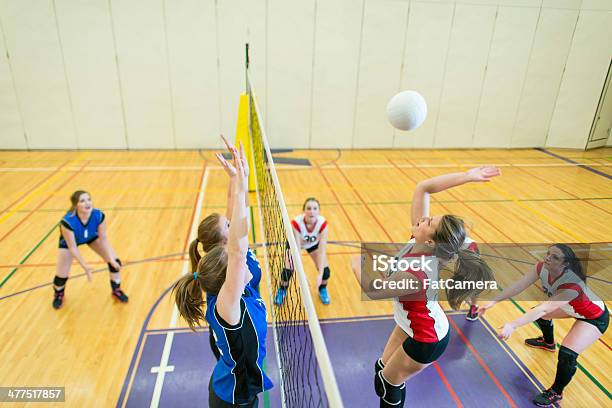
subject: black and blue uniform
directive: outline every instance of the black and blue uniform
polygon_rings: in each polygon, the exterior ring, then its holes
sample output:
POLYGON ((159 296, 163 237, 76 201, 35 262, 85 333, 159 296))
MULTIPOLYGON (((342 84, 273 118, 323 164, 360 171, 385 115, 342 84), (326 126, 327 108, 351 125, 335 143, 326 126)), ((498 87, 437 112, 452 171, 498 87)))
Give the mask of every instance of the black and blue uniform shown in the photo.
MULTIPOLYGON (((261 279, 262 273, 260 265, 254 252, 249 248, 247 253, 246 260, 246 264, 252 277, 247 285, 249 286, 259 294, 259 287, 261 279)), ((211 330, 209 336, 209 341, 211 349, 216 359, 219 360, 220 356, 220 352, 215 343, 215 339, 211 330)), ((206 300, 209 305, 213 296, 207 294, 206 300)))
POLYGON ((217 296, 209 296, 206 317, 210 329, 214 334, 215 341, 220 353, 220 357, 213 371, 209 386, 209 392, 213 393, 208 401, 216 401, 220 399, 228 404, 256 404, 258 394, 273 387, 272 383, 263 370, 263 364, 266 353, 266 343, 267 325, 266 308, 263 300, 257 291, 247 284, 240 300, 240 319, 237 325, 231 325, 224 321, 219 315, 216 308, 217 296))
MULTIPOLYGON (((84 225, 78 216, 76 211, 70 211, 64 216, 60 222, 66 229, 71 230, 74 234, 77 246, 84 244, 90 244, 98 238, 98 227, 104 221, 105 217, 104 213, 98 209, 94 208, 91 213, 89 219, 84 225)), ((60 234, 59 244, 59 248, 67 249, 68 247, 63 235, 60 234)))

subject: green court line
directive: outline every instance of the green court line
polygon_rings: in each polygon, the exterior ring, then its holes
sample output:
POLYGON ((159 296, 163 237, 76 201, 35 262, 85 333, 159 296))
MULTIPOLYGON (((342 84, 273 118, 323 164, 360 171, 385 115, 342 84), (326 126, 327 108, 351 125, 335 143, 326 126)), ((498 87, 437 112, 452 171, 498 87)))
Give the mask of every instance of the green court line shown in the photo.
POLYGON ((19 266, 24 264, 27 260, 40 246, 51 234, 60 223, 56 223, 36 245, 21 259, 16 267, 12 269, 10 273, 0 282, 0 288, 2 288, 5 283, 10 279, 19 268, 19 266))
MULTIPOLYGON (((612 399, 612 395, 593 375, 577 361, 577 366, 601 391, 607 395, 609 399, 612 399)), ((526 312, 514 299, 510 298, 511 301, 524 315, 526 312)), ((532 322, 533 325, 539 328, 536 322, 532 322)), ((503 291, 503 289, 500 285, 498 290, 503 291)), ((561 346, 558 342, 557 347, 561 346)))

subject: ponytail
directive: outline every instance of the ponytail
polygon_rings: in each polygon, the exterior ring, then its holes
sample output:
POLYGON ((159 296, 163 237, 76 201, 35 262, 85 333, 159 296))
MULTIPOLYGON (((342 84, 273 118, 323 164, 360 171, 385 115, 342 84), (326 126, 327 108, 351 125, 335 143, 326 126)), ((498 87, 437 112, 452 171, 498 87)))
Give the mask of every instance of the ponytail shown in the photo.
POLYGON ((227 252, 223 246, 216 246, 202 257, 197 252, 197 248, 198 240, 193 240, 190 246, 190 259, 193 265, 197 255, 198 260, 192 271, 179 279, 175 284, 171 293, 173 297, 180 315, 185 319, 191 329, 195 331, 195 327, 199 325, 205 318, 205 311, 203 307, 205 303, 204 292, 212 296, 217 296, 225 280, 227 268, 228 257, 227 252), (195 251, 195 255, 191 254, 195 251))
MULTIPOLYGON (((476 285, 465 285, 465 289, 447 288, 446 293, 449 304, 453 310, 458 310, 463 302, 476 297, 484 290, 478 288, 478 282, 494 281, 494 276, 493 272, 486 262, 481 257, 478 253, 468 250, 462 249, 457 252, 458 257, 455 264, 454 272, 452 277, 455 281, 474 282, 476 285)), ((480 285, 485 287, 487 285, 480 285)))
POLYGON ((198 246, 199 242, 197 238, 190 243, 189 250, 189 256, 191 264, 191 271, 197 271, 198 264, 201 259, 201 256, 198 250, 198 246))
POLYGON ((205 301, 203 297, 203 292, 200 286, 199 281, 200 278, 194 278, 193 274, 189 273, 180 278, 173 287, 171 296, 174 296, 176 306, 180 314, 187 322, 191 330, 195 331, 195 327, 204 320, 205 316, 203 309, 205 301))

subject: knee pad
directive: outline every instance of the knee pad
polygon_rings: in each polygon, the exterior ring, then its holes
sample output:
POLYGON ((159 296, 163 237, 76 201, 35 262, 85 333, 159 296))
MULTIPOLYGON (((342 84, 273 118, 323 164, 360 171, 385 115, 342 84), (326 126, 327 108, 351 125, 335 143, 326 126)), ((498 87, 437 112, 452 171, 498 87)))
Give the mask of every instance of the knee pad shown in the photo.
POLYGON ((405 384, 398 385, 394 385, 390 383, 385 379, 381 369, 375 376, 375 390, 377 395, 381 400, 381 406, 396 407, 402 407, 405 397, 405 384))
POLYGON ((560 346, 558 356, 558 361, 560 364, 564 364, 571 368, 571 369, 575 370, 577 366, 577 362, 578 354, 572 350, 564 346, 560 346))
POLYGON ((56 275, 54 278, 53 283, 53 284, 56 288, 60 288, 64 287, 69 277, 63 278, 56 275))
POLYGON ((329 279, 331 274, 330 269, 329 267, 325 267, 323 271, 322 280, 324 280, 324 281, 329 279))
POLYGON ((540 328, 553 327, 553 321, 551 320, 546 320, 541 318, 536 320, 536 323, 540 328))
MULTIPOLYGON (((120 271, 118 270, 113 267, 112 267, 111 263, 107 263, 109 271, 109 272, 114 273, 116 273, 120 271)), ((117 258, 117 259, 114 260, 121 266, 122 266, 122 264, 121 260, 117 258)))
POLYGON ((284 268, 281 274, 281 281, 285 282, 289 282, 292 276, 293 272, 292 270, 285 268, 284 268))

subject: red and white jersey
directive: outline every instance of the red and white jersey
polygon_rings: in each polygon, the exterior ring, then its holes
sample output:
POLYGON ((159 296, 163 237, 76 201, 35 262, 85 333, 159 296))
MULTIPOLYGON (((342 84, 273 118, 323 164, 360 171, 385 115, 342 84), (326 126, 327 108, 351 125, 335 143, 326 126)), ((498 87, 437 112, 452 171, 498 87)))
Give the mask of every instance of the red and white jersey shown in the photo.
MULTIPOLYGON (((437 300, 437 291, 429 289, 426 293, 415 294, 405 297, 412 300, 403 300, 400 298, 394 298, 394 319, 398 326, 416 341, 427 343, 433 343, 441 340, 448 334, 449 328, 449 324, 448 319, 437 300)), ((421 270, 409 270, 408 272, 415 276, 422 283, 425 279, 438 280, 438 267, 437 266, 428 272, 421 270)), ((420 253, 404 253, 401 258, 420 257, 423 255, 428 256, 432 254, 420 253)))
POLYGON ((328 224, 324 216, 318 215, 315 224, 309 230, 304 221, 305 214, 300 214, 291 221, 292 227, 300 234, 300 247, 304 249, 308 249, 316 245, 320 242, 320 238, 325 229, 327 228, 328 224))
POLYGON ((605 307, 604 303, 586 284, 580 277, 570 270, 567 270, 554 281, 543 262, 536 263, 536 270, 541 281, 543 287, 549 296, 553 296, 560 290, 570 290, 576 292, 577 296, 567 304, 561 307, 564 312, 573 317, 583 319, 595 319, 599 317, 604 313, 605 307))
MULTIPOLYGON (((412 295, 408 298, 420 300, 401 300, 401 298, 396 298, 394 302, 394 318, 399 327, 415 340, 426 343, 431 343, 439 341, 445 337, 449 330, 449 322, 443 310, 437 301, 437 293, 434 289, 429 292, 421 296, 412 295)), ((427 272, 419 270, 409 272, 422 282, 425 279, 438 280, 438 270, 427 272)), ((422 255, 431 256, 431 254, 412 253, 408 253, 415 241, 412 236, 406 247, 401 252, 403 258, 410 257, 419 257, 422 255)), ((463 248, 479 253, 477 243, 470 238, 466 237, 463 248)))

